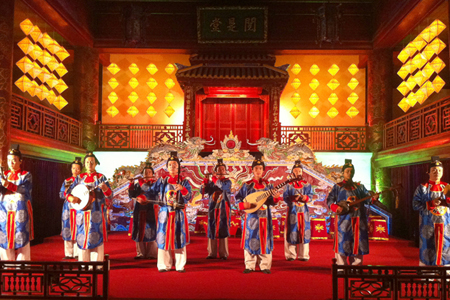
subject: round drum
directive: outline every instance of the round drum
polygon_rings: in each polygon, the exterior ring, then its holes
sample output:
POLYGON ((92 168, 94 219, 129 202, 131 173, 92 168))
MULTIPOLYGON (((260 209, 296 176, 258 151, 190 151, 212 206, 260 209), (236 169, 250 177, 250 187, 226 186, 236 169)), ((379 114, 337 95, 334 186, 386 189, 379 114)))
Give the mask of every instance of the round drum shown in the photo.
POLYGON ((90 196, 90 192, 88 188, 84 185, 82 184, 77 184, 79 185, 75 186, 71 193, 73 196, 77 197, 82 201, 79 203, 72 203, 72 207, 77 210, 87 210, 91 205, 95 199, 95 198, 90 196))

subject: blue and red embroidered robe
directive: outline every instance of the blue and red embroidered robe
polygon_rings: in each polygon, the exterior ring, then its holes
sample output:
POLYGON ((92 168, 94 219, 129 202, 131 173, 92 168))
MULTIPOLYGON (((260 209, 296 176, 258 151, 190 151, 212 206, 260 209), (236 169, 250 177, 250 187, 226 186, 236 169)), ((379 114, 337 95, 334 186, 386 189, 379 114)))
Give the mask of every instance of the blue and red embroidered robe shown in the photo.
POLYGON ((156 196, 158 196, 161 203, 158 215, 158 220, 156 241, 159 249, 168 250, 181 249, 190 243, 189 229, 189 225, 185 209, 175 208, 170 204, 176 200, 177 194, 186 205, 191 198, 191 187, 187 179, 180 178, 180 184, 184 188, 176 194, 175 192, 178 176, 173 177, 169 175, 169 176, 158 179, 145 194, 146 197, 150 199, 152 193, 156 196))
MULTIPOLYGON (((148 242, 155 241, 156 237, 156 219, 158 207, 156 204, 150 202, 150 203, 143 205, 136 201, 133 213, 132 235, 132 239, 136 242, 148 242)), ((128 192, 130 198, 135 198, 142 195, 149 190, 155 181, 152 179, 147 181, 142 178, 137 179, 130 183, 129 187, 128 192)), ((155 195, 151 193, 148 194, 150 200, 155 200, 155 195)))
POLYGON ((108 190, 104 193, 100 188, 96 188, 93 192, 95 196, 95 199, 92 204, 90 209, 85 211, 81 210, 77 210, 76 220, 77 228, 76 238, 79 248, 84 250, 95 248, 103 244, 103 242, 107 241, 107 218, 106 211, 107 205, 112 201, 113 193, 105 176, 99 173, 96 172, 92 173, 83 173, 78 176, 66 194, 68 197, 75 186, 82 183, 88 187, 94 187, 103 182, 108 186, 108 190))
POLYGON ((6 171, 4 174, 8 182, 7 186, 1 188, 0 215, 0 247, 4 249, 18 249, 24 247, 34 238, 33 217, 31 197, 32 187, 32 177, 31 173, 19 169, 16 171, 6 171))
MULTIPOLYGON (((270 254, 273 250, 273 230, 271 210, 269 205, 264 204, 260 209, 253 213, 246 213, 243 222, 241 247, 250 253, 255 255, 270 254)), ((255 192, 266 191, 273 189, 273 185, 264 180, 258 181, 253 179, 243 184, 235 198, 241 211, 243 208, 243 201, 247 195, 249 195, 255 192)), ((268 203, 274 203, 274 199, 271 195, 268 199, 268 203)))
MULTIPOLYGON (((448 229, 450 226, 450 209, 446 206, 434 206, 431 200, 441 197, 444 189, 447 183, 441 182, 437 183, 432 181, 427 182, 418 186, 414 194, 413 201, 413 209, 419 211, 420 217, 419 222, 420 244, 419 242, 420 260, 423 264, 433 266, 450 265, 450 233, 448 229)), ((448 205, 450 198, 443 197, 443 201, 448 205)))
MULTIPOLYGON (((365 255, 369 253, 368 232, 368 223, 365 205, 371 203, 371 197, 369 199, 357 205, 346 214, 342 215, 336 215, 335 220, 335 228, 336 232, 334 238, 334 251, 341 255, 348 256, 365 255)), ((327 203, 331 210, 336 212, 337 207, 336 203, 349 199, 349 197, 357 197, 352 199, 361 199, 370 196, 364 185, 357 183, 353 183, 352 187, 349 187, 344 180, 343 182, 334 185, 327 198, 327 203)))
POLYGON ((303 180, 288 184, 283 195, 284 200, 287 204, 288 208, 287 208, 285 225, 286 235, 286 239, 289 244, 306 244, 310 242, 311 236, 310 214, 307 202, 311 202, 313 195, 311 185, 307 182, 303 180), (302 201, 292 201, 292 198, 298 195, 303 195, 302 201))
POLYGON ((212 181, 204 181, 204 188, 202 185, 202 192, 208 194, 209 198, 208 223, 207 237, 210 239, 221 239, 229 237, 229 230, 231 218, 230 202, 231 194, 231 188, 232 182, 228 179, 219 179, 216 177, 212 177, 212 181), (214 201, 215 193, 220 196, 217 197, 217 201, 214 201))
POLYGON ((61 234, 64 241, 76 241, 76 232, 77 234, 76 227, 77 229, 76 222, 76 210, 72 207, 70 202, 66 198, 66 191, 72 184, 75 180, 75 177, 72 176, 64 181, 60 190, 60 198, 64 200, 62 212, 62 229, 61 234))

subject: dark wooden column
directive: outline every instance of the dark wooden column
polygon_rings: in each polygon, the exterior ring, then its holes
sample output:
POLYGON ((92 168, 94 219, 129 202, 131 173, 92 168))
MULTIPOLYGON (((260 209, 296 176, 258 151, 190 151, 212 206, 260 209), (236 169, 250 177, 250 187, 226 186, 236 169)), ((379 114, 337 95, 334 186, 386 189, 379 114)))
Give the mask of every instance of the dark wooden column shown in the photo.
POLYGON ((10 141, 10 129, 11 107, 12 85, 13 53, 14 43, 13 39, 14 21, 14 4, 15 0, 2 0, 0 18, 0 97, 0 159, 6 161, 6 157, 10 141))
POLYGON ((83 147, 90 151, 94 151, 97 147, 98 141, 96 136, 97 132, 96 127, 96 123, 98 119, 99 101, 99 54, 98 50, 88 47, 75 47, 74 71, 75 71, 74 97, 78 99, 80 110, 80 120, 83 124, 83 134, 82 143, 83 147))

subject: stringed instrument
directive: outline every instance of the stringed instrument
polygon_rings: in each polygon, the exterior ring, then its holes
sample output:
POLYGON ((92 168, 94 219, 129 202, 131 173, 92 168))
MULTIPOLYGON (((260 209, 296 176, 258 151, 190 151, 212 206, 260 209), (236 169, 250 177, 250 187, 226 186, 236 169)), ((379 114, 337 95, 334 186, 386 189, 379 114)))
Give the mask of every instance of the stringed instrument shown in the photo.
POLYGON ((448 204, 445 200, 445 197, 450 197, 450 184, 447 184, 441 194, 442 195, 437 198, 431 200, 430 202, 434 204, 435 199, 436 200, 439 200, 440 202, 437 206, 433 205, 429 210, 432 214, 439 216, 441 216, 445 214, 447 210, 446 208, 450 206, 448 204))
POLYGON ((343 209, 338 213, 336 212, 337 215, 343 215, 349 213, 350 210, 356 205, 369 199, 388 191, 392 191, 401 188, 401 186, 395 186, 390 188, 363 198, 359 199, 356 198, 356 196, 351 196, 346 200, 341 201, 336 204, 343 209))
MULTIPOLYGON (((266 201, 271 195, 271 190, 267 191, 262 191, 253 193, 247 196, 246 197, 243 201, 243 202, 256 204, 256 206, 252 208, 246 209, 243 210, 247 213, 252 213, 256 211, 262 207, 266 201)), ((285 181, 277 185, 274 189, 274 190, 278 190, 279 189, 287 184, 301 180, 301 178, 295 177, 297 178, 292 178, 285 181)))

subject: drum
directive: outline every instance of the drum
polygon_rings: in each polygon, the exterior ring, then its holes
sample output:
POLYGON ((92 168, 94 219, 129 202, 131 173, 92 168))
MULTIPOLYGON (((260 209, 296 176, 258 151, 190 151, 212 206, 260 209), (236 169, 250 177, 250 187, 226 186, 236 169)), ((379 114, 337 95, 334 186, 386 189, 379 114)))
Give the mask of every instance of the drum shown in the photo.
POLYGON ((89 190, 86 186, 82 184, 77 184, 79 185, 75 186, 71 193, 74 196, 80 199, 82 201, 79 203, 71 203, 72 207, 77 210, 88 210, 91 205, 95 199, 95 197, 91 196, 89 190))

